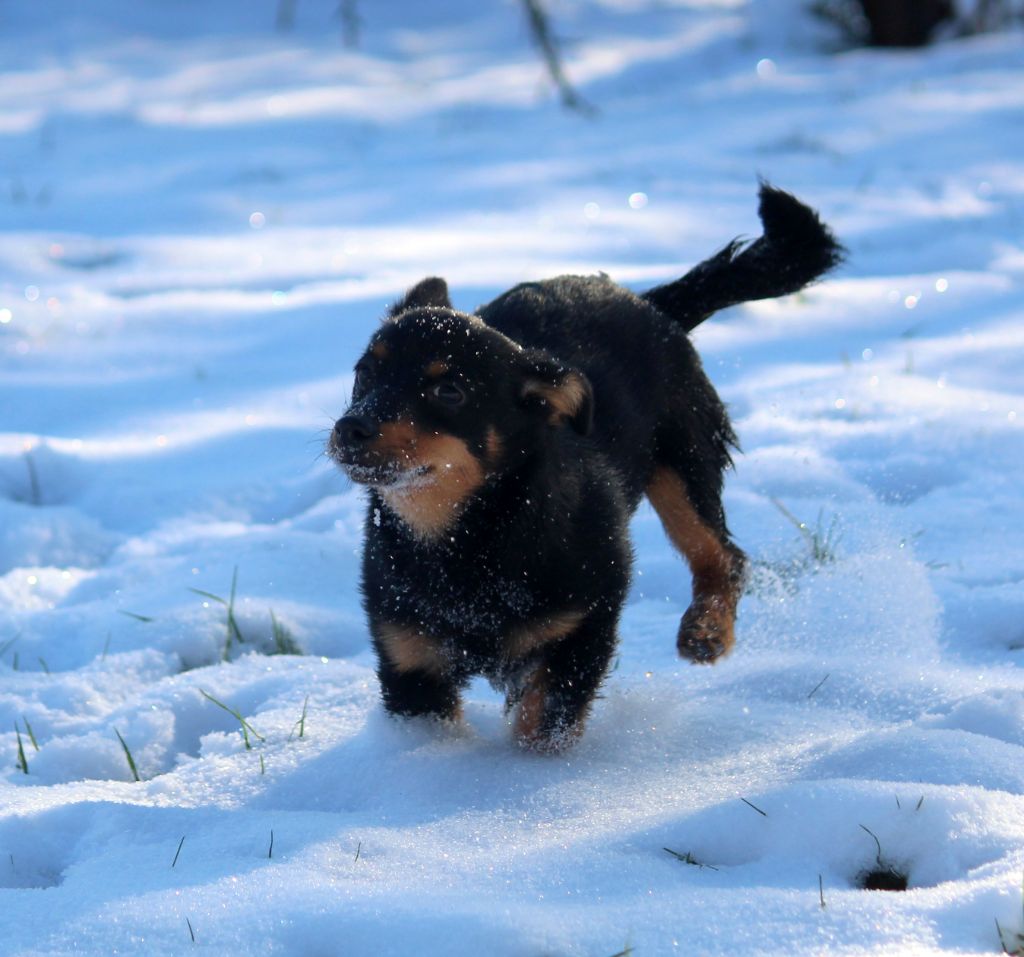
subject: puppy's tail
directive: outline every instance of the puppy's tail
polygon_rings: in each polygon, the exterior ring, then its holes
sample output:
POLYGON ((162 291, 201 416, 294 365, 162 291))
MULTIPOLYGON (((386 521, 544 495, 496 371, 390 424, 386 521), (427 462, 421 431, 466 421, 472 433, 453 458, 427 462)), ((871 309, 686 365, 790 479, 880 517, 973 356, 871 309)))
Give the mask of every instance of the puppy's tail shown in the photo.
POLYGON ((719 310, 742 302, 776 297, 796 292, 841 262, 845 251, 816 212, 788 193, 762 182, 760 189, 759 215, 763 226, 763 236, 748 244, 736 239, 714 256, 700 263, 678 280, 649 290, 640 297, 680 323, 688 332, 719 310))

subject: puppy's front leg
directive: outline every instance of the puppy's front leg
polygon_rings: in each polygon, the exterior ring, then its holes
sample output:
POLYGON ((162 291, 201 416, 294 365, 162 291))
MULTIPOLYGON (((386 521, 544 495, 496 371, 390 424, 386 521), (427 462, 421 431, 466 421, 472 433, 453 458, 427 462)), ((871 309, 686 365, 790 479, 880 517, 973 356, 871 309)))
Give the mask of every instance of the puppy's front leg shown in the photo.
POLYGON ((546 753, 559 752, 572 744, 580 736, 592 702, 605 675, 616 643, 615 621, 584 620, 573 632, 546 648, 522 685, 517 696, 513 730, 516 741, 525 748, 546 753))
POLYGON ((371 630, 378 657, 378 674, 384 706, 389 713, 404 716, 431 716, 448 720, 457 720, 460 713, 460 683, 451 672, 436 640, 412 627, 383 622, 373 622, 371 630))

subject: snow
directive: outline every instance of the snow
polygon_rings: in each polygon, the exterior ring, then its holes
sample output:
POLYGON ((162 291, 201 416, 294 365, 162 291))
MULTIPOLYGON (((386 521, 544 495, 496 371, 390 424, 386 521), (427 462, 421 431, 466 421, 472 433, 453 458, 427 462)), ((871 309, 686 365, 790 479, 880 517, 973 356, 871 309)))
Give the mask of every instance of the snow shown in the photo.
POLYGON ((552 6, 572 76, 599 113, 587 119, 558 108, 515 3, 366 4, 360 48, 343 47, 333 0, 303 0, 292 33, 274 32, 275 3, 82 4, 6 4, 0 36, 0 756, 0 938, 4 954, 440 954, 989 954, 1024 929, 1024 535, 1024 391, 1024 179, 1020 32, 956 40, 913 53, 831 49, 827 28, 784 0, 565 0, 552 6), (745 447, 726 489, 731 528, 755 563, 732 657, 707 670, 675 658, 674 631, 689 598, 686 574, 646 505, 633 522, 638 560, 618 658, 581 744, 558 758, 524 754, 512 745, 498 696, 474 683, 458 730, 391 721, 382 713, 356 585, 364 500, 319 453, 351 386, 351 367, 389 301, 423 275, 445 274, 457 305, 469 310, 519 280, 600 269, 639 289, 675 276, 737 234, 754 234, 757 174, 815 204, 851 251, 841 272, 796 297, 734 309, 701 327, 695 338, 745 447), (863 874, 882 866, 907 875, 906 893, 860 890, 863 874))

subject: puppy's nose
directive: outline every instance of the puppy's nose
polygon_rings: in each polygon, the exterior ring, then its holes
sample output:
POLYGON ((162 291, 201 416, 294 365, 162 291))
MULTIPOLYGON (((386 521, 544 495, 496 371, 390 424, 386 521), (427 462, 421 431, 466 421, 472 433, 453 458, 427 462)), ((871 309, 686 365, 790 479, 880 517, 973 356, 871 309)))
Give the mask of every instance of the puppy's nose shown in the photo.
POLYGON ((357 446, 377 437, 379 433, 379 423, 369 416, 347 415, 337 421, 334 427, 336 441, 342 445, 350 447, 357 446))

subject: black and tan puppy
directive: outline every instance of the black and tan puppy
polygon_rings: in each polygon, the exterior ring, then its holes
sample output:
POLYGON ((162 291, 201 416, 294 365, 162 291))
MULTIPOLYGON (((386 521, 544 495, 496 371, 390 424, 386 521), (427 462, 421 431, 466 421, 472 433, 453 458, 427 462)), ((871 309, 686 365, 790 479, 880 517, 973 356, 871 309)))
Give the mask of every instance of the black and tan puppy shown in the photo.
POLYGON ((645 493, 692 571, 692 602, 679 627, 677 646, 683 658, 710 663, 732 648, 734 619, 743 576, 744 554, 731 542, 721 502, 723 476, 736 436, 686 334, 716 310, 741 302, 795 292, 837 263, 842 250, 814 212, 786 193, 763 185, 759 203, 764 235, 747 246, 735 242, 676 281, 638 296, 603 277, 568 276, 518 286, 471 315, 453 310, 443 279, 425 279, 396 304, 357 364, 351 406, 333 429, 328 451, 354 481, 370 488, 362 586, 386 709, 400 715, 458 716, 460 691, 473 675, 484 675, 506 692, 518 741, 541 750, 556 749, 577 736, 614 652, 617 624, 631 575, 628 519, 645 493))

